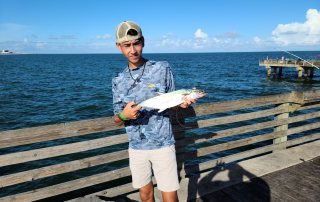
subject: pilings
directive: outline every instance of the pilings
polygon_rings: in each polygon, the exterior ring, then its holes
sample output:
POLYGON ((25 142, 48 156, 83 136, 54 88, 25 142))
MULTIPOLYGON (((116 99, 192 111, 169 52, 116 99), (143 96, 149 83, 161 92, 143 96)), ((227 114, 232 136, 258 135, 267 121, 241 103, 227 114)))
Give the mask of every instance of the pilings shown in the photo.
MULTIPOLYGON (((296 69, 298 73, 298 77, 300 80, 303 76, 306 80, 308 78, 312 79, 314 76, 314 68, 312 67, 305 67, 297 66, 296 69)), ((272 74, 274 78, 279 77, 280 79, 283 75, 283 67, 279 66, 266 66, 267 71, 267 75, 269 78, 272 74)))

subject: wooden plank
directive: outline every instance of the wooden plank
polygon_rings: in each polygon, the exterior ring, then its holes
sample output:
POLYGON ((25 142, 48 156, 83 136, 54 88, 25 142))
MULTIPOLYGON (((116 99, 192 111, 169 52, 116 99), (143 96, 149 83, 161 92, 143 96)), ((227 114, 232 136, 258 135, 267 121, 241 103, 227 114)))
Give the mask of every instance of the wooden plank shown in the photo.
POLYGON ((199 148, 197 151, 184 153, 178 155, 177 157, 179 161, 182 161, 189 160, 203 156, 214 153, 227 150, 236 148, 248 145, 255 143, 273 139, 276 138, 281 137, 286 135, 286 131, 278 131, 272 133, 261 135, 257 135, 253 137, 250 137, 234 141, 223 143, 216 145, 199 148))
MULTIPOLYGON (((135 190, 132 187, 131 183, 126 183, 128 184, 121 185, 119 188, 115 187, 102 191, 101 191, 94 193, 90 194, 89 196, 97 195, 101 195, 109 197, 112 197, 123 194, 128 193, 135 190)), ((255 183, 255 185, 259 186, 258 190, 259 189, 264 189, 267 187, 263 186, 260 186, 259 182, 256 183, 256 181, 260 181, 256 179, 250 180, 255 183)), ((224 158, 221 158, 217 160, 216 161, 220 162, 219 161, 224 158)), ((269 151, 271 151, 274 149, 270 148, 269 151)), ((270 197, 276 198, 278 198, 274 196, 272 196, 270 197)), ((213 163, 211 165, 212 168, 212 165, 217 165, 213 163)), ((182 178, 185 178, 185 176, 182 176, 182 178)), ((226 161, 225 163, 227 163, 226 161)), ((182 172, 184 172, 183 170, 182 172)))
MULTIPOLYGON (((63 138, 78 136, 93 133, 108 131, 119 129, 114 123, 112 117, 107 117, 105 118, 101 118, 89 120, 71 122, 67 123, 57 124, 45 126, 22 129, 13 130, 0 132, 0 148, 4 148, 9 147, 39 142, 53 140, 63 138)), ((199 109, 203 107, 207 108, 214 107, 224 108, 229 106, 227 105, 235 106, 232 104, 238 103, 242 105, 246 102, 258 102, 258 98, 253 99, 249 99, 244 101, 234 101, 231 103, 219 103, 212 105, 210 104, 205 106, 201 105, 196 106, 195 108, 201 110, 199 109)), ((263 98, 261 99, 274 100, 280 100, 275 95, 270 97, 263 98)), ((283 95, 281 97, 286 97, 289 95, 283 95)))
POLYGON ((309 90, 311 91, 304 92, 304 101, 308 103, 309 102, 311 102, 320 101, 320 90, 309 90))
POLYGON ((316 122, 316 123, 307 124, 305 125, 292 128, 289 129, 287 133, 289 135, 298 133, 311 130, 318 128, 320 128, 320 122, 316 122))
POLYGON ((302 107, 297 110, 299 111, 306 110, 315 108, 319 108, 320 106, 320 104, 316 103, 317 104, 305 105, 302 107))
POLYGON ((183 178, 191 173, 196 172, 201 172, 201 171, 213 168, 216 165, 223 163, 229 163, 246 158, 261 154, 267 153, 273 151, 279 144, 283 144, 287 147, 288 147, 300 144, 306 142, 320 139, 320 133, 314 133, 314 134, 288 141, 276 144, 269 145, 250 150, 245 151, 219 158, 200 163, 200 164, 193 166, 188 167, 186 172, 186 168, 182 169, 179 173, 180 174, 179 176, 183 178))
MULTIPOLYGON (((0 148, 12 147, 15 146, 29 144, 39 142, 52 140, 83 135, 100 132, 109 131, 119 129, 119 127, 114 124, 112 117, 105 117, 96 119, 72 122, 68 123, 57 124, 46 126, 36 127, 24 129, 13 130, 0 132, 0 148)), ((268 96, 256 98, 245 99, 243 100, 206 104, 196 106, 191 110, 194 111, 191 116, 198 115, 204 115, 237 110, 250 108, 269 105, 276 104, 293 101, 297 102, 301 102, 301 98, 294 93, 285 94, 268 96)), ((190 116, 190 110, 179 110, 182 112, 187 112, 190 116)))
POLYGON ((107 118, 102 118, 64 123, 44 126, 22 129, 12 130, 0 132, 0 148, 4 148, 34 143, 59 139, 84 135, 92 133, 103 132, 119 129, 121 128, 115 125, 112 117, 105 117, 107 118))
POLYGON ((200 128, 225 124, 233 123, 237 122, 244 121, 261 118, 270 116, 287 112, 287 108, 283 106, 278 106, 278 107, 270 109, 253 112, 246 113, 234 115, 232 115, 216 118, 207 119, 203 120, 199 120, 195 122, 189 123, 185 123, 184 128, 178 125, 177 126, 175 130, 175 132, 185 131, 187 129, 191 129, 200 128))
POLYGON ((214 133, 195 136, 189 137, 184 138, 186 139, 178 140, 176 144, 178 148, 189 144, 202 142, 221 138, 228 137, 232 136, 260 130, 287 124, 315 118, 320 117, 320 110, 319 112, 315 112, 307 114, 304 114, 292 117, 285 119, 269 121, 245 126, 234 128, 218 131, 214 133))
POLYGON ((205 195, 200 197, 200 198, 195 199, 194 202, 230 202, 234 201, 235 202, 229 195, 221 191, 216 191, 216 192, 208 194, 205 195))
POLYGON ((198 116, 206 115, 211 114, 226 112, 239 110, 252 108, 271 105, 284 103, 286 102, 290 102, 303 103, 303 98, 301 93, 293 92, 293 93, 273 95, 269 96, 264 96, 256 98, 252 98, 240 100, 232 101, 221 102, 209 103, 200 105, 196 105, 192 108, 186 109, 187 110, 180 109, 179 112, 183 117, 198 116))
POLYGON ((62 145, 56 146, 39 149, 21 152, 19 152, 3 155, 0 156, 0 166, 6 166, 21 163, 49 158, 68 154, 86 151, 93 149, 101 148, 117 144, 124 143, 128 141, 127 135, 125 133, 120 135, 111 136, 92 140, 62 145))
MULTIPOLYGON (((306 176, 302 174, 303 170, 307 170, 313 172, 307 168, 309 167, 305 165, 306 166, 301 166, 298 170, 294 172, 295 166, 292 168, 287 170, 286 176, 287 175, 292 175, 294 176, 294 180, 288 182, 286 185, 291 191, 292 192, 294 192, 294 190, 298 190, 298 192, 295 191, 295 195, 297 195, 296 199, 303 198, 308 200, 306 201, 316 201, 316 199, 319 199, 320 195, 319 190, 320 192, 320 189, 319 184, 314 184, 310 183, 310 181, 306 176), (303 187, 303 190, 298 188, 303 187), (302 172, 298 172, 301 170, 302 172)), ((317 177, 311 173, 307 175, 311 176, 315 179, 317 179, 317 177)))
POLYGON ((236 189, 234 188, 236 187, 230 186, 232 187, 227 187, 222 190, 225 193, 231 198, 232 198, 232 201, 246 201, 248 200, 248 196, 244 193, 243 192, 236 189))
MULTIPOLYGON (((69 162, 64 164, 51 166, 39 169, 36 170, 39 172, 32 171, 28 171, 7 176, 0 177, 0 186, 6 186, 26 181, 26 179, 31 180, 39 179, 45 177, 72 171, 75 170, 88 167, 88 164, 92 166, 107 163, 108 156, 110 156, 110 159, 119 160, 123 158, 127 158, 127 156, 121 155, 124 151, 119 152, 119 157, 112 153, 101 156, 75 161, 69 162), (96 160, 101 160, 101 162, 93 162, 96 160), (47 168, 50 172, 48 173, 46 172, 47 168)), ((257 136, 231 142, 221 144, 201 149, 200 148, 198 152, 198 156, 200 156, 216 152, 230 149, 258 142, 263 141, 277 137, 284 136, 283 132, 279 133, 274 133, 268 134, 261 136, 257 136)), ((315 123, 293 128, 288 130, 288 135, 293 134, 304 131, 315 129, 320 127, 320 123, 315 123)), ((98 139, 97 142, 106 142, 111 143, 108 141, 102 141, 98 139)), ((186 157, 195 155, 190 154, 189 155, 185 155, 186 157)))
POLYGON ((0 176, 0 187, 4 187, 35 180, 56 175, 92 167, 128 158, 128 154, 127 150, 122 150, 124 151, 115 152, 96 156, 79 160, 72 161, 60 164, 48 166, 31 170, 26 171, 4 176, 0 176))
POLYGON ((127 167, 115 170, 78 179, 58 184, 51 186, 30 191, 9 196, 1 198, 0 199, 1 202, 17 201, 22 202, 26 202, 38 200, 66 193, 83 188, 92 186, 98 184, 107 182, 116 179, 122 178, 131 175, 130 171, 131 170, 127 167))
MULTIPOLYGON (((85 151, 93 149, 100 148, 116 144, 127 142, 127 136, 124 134, 121 135, 113 136, 82 142, 52 147, 47 148, 9 154, 0 156, 0 165, 4 166, 31 161, 43 159, 78 152, 85 151)), ((282 125, 320 116, 320 112, 316 112, 308 114, 292 117, 288 119, 280 120, 265 122, 253 125, 240 127, 232 129, 223 130, 215 133, 213 137, 209 138, 200 139, 194 140, 194 137, 186 139, 185 141, 192 140, 192 142, 200 142, 205 140, 209 140, 245 133, 263 129, 264 128, 273 127, 278 125, 282 125)))
MULTIPOLYGON (((289 113, 287 112, 285 113, 280 114, 276 116, 275 115, 275 120, 279 120, 288 119, 289 117, 289 113)), ((274 128, 274 131, 287 131, 288 129, 288 124, 283 124, 285 125, 281 125, 274 128)), ((277 143, 287 141, 287 136, 282 136, 284 137, 275 138, 273 141, 273 143, 277 143)), ((289 110, 289 103, 285 103, 283 104, 281 105, 289 110)), ((280 148, 280 147, 275 150, 278 150, 284 149, 285 148, 280 148)))
MULTIPOLYGON (((105 117, 96 119, 57 124, 46 126, 36 127, 24 129, 13 130, 0 132, 0 148, 3 148, 40 142, 83 135, 94 133, 115 130, 120 128, 114 124, 112 117, 105 117)), ((195 106, 192 110, 194 112, 192 116, 196 115, 204 115, 237 110, 250 108, 269 105, 282 103, 285 102, 291 102, 302 103, 302 97, 299 93, 293 92, 294 93, 276 95, 233 101, 212 103, 195 106)), ((186 112, 190 115, 190 110, 180 110, 186 112)), ((315 92, 307 94, 311 96, 315 92)))

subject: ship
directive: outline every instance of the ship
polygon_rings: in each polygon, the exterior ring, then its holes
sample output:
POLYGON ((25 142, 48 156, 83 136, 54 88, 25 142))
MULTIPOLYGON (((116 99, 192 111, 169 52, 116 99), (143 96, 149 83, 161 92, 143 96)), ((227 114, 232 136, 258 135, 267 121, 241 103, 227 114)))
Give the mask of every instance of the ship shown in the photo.
POLYGON ((2 55, 15 54, 14 52, 7 50, 2 50, 0 53, 2 55))

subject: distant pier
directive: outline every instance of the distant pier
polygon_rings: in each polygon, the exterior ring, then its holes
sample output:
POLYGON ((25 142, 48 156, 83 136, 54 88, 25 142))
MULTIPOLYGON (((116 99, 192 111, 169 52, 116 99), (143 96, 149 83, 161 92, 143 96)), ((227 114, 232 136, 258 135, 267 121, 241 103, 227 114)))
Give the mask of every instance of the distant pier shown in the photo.
POLYGON ((269 78, 273 72, 273 77, 282 77, 283 72, 282 71, 283 68, 295 68, 298 72, 298 78, 302 78, 304 75, 304 78, 313 78, 314 74, 314 70, 315 68, 320 66, 320 60, 309 60, 305 61, 305 60, 286 59, 282 58, 283 59, 264 59, 259 61, 259 66, 265 66, 267 70, 267 74, 269 78), (274 70, 272 72, 271 68, 272 69, 274 70))

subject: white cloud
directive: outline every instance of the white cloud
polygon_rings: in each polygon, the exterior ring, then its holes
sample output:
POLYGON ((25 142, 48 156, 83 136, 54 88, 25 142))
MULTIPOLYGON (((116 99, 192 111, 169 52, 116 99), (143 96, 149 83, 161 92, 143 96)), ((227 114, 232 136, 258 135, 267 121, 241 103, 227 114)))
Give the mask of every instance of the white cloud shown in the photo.
POLYGON ((287 24, 279 24, 272 33, 272 37, 275 43, 279 44, 280 45, 316 45, 320 44, 320 13, 318 10, 314 9, 309 9, 307 12, 306 17, 306 21, 302 23, 296 22, 291 23, 287 24))
POLYGON ((148 43, 147 44, 148 47, 156 47, 161 48, 172 51, 180 51, 185 52, 192 51, 190 52, 197 51, 214 51, 212 50, 218 51, 222 48, 227 48, 231 50, 233 46, 240 46, 244 44, 238 39, 240 35, 235 32, 228 32, 217 35, 221 37, 211 37, 206 33, 199 28, 194 33, 194 37, 189 39, 180 39, 176 37, 174 33, 168 33, 162 36, 161 41, 153 41, 152 44, 148 43))
POLYGON ((198 28, 194 34, 195 38, 200 39, 207 39, 208 38, 208 34, 207 34, 204 32, 199 28, 199 30, 198 28))
POLYGON ((69 35, 63 35, 57 36, 53 35, 49 36, 49 38, 47 39, 52 40, 76 40, 77 38, 75 35, 71 34, 69 35))
POLYGON ((253 40, 256 44, 260 44, 262 41, 262 39, 261 38, 256 36, 256 37, 253 38, 253 40))
POLYGON ((105 34, 103 35, 98 35, 97 34, 96 39, 110 39, 113 37, 109 34, 105 34))

